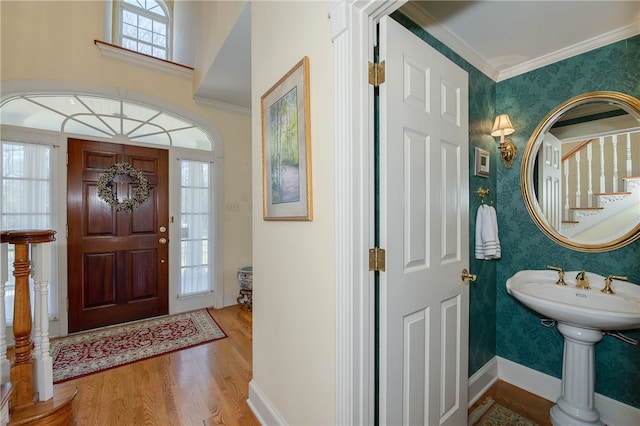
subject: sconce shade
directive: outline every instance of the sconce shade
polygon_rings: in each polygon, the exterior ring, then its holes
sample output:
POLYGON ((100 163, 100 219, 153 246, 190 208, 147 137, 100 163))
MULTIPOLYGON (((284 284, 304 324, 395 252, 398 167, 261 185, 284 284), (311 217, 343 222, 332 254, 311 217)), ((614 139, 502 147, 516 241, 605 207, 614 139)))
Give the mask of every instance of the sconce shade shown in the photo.
POLYGON ((491 136, 496 137, 513 134, 515 130, 507 114, 501 114, 496 117, 493 127, 491 131, 491 136), (500 133, 503 131, 505 133, 500 133))

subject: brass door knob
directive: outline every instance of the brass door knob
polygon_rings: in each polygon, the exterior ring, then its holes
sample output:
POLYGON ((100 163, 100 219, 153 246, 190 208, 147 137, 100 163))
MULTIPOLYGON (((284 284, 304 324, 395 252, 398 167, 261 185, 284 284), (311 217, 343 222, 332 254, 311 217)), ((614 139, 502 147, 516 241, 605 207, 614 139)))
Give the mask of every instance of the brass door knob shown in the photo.
POLYGON ((160 244, 165 244, 169 241, 167 239, 163 237, 164 238, 160 238, 159 241, 160 244))
POLYGON ((462 271, 461 278, 465 283, 469 283, 471 281, 476 281, 477 275, 473 274, 470 274, 468 270, 465 267, 462 271))

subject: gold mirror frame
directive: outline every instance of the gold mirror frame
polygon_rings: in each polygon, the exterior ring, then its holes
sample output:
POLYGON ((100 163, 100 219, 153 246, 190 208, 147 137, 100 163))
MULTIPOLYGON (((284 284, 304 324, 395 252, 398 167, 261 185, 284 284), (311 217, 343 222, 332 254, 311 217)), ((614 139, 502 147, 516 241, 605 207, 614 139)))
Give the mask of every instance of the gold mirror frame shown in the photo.
POLYGON ((629 231, 607 242, 596 244, 588 244, 575 241, 562 235, 549 225, 540 208, 534 189, 533 178, 534 167, 539 148, 546 133, 563 114, 572 108, 595 101, 609 102, 617 105, 640 118, 640 100, 624 93, 608 91, 599 91, 582 94, 565 101, 545 116, 535 129, 527 143, 523 156, 521 167, 520 182, 522 196, 527 209, 534 222, 543 233, 552 240, 564 247, 583 252, 604 252, 614 250, 629 244, 640 238, 640 221, 629 231))

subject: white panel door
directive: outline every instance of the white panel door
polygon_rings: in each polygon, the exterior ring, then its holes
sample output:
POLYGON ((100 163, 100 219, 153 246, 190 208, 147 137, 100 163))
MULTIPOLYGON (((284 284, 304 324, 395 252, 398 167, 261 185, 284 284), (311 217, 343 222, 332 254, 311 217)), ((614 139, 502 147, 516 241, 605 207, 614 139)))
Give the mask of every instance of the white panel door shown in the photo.
POLYGON ((380 61, 386 61, 386 82, 380 86, 380 246, 387 251, 386 272, 380 273, 380 384, 379 405, 380 425, 463 425, 467 422, 468 360, 468 285, 461 280, 461 269, 468 268, 469 256, 468 124, 468 74, 393 20, 385 17, 380 24, 380 61))
POLYGON ((562 202, 561 157, 561 141, 551 134, 547 134, 543 141, 539 156, 542 171, 539 176, 538 187, 541 194, 540 200, 541 208, 550 225, 557 231, 561 231, 563 206, 562 202))

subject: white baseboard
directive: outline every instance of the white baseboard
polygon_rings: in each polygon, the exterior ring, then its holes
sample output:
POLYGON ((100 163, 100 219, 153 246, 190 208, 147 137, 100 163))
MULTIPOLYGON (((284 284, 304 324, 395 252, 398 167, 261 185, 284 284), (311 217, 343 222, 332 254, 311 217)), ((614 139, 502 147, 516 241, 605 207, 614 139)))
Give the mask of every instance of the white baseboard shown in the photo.
POLYGON ((469 386, 468 395, 469 399, 468 406, 470 407, 494 384, 498 379, 497 357, 494 357, 469 378, 469 386))
POLYGON ((223 300, 224 306, 225 307, 226 307, 239 304, 238 303, 237 300, 238 294, 234 293, 235 294, 228 294, 224 296, 224 302, 223 300))
POLYGON ((249 397, 247 401, 249 406, 261 425, 265 426, 270 425, 287 425, 287 423, 278 411, 269 400, 254 380, 251 380, 249 384, 249 397))
MULTIPOLYGON (((561 393, 561 380, 506 359, 495 356, 469 379, 469 395, 470 405, 477 400, 492 383, 499 379, 551 401, 556 401, 561 393)), ((595 406, 600 413, 601 421, 610 426, 619 426, 640 425, 640 409, 628 405, 596 393, 594 400, 595 406)))

